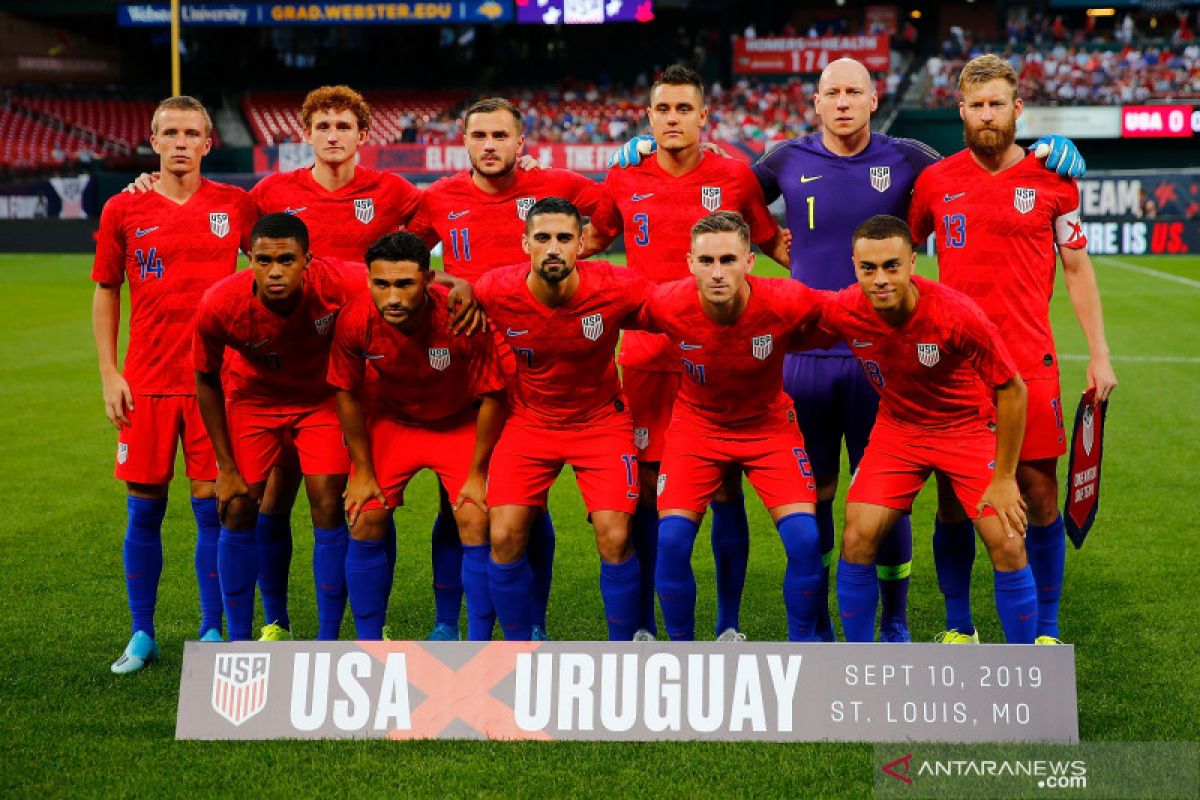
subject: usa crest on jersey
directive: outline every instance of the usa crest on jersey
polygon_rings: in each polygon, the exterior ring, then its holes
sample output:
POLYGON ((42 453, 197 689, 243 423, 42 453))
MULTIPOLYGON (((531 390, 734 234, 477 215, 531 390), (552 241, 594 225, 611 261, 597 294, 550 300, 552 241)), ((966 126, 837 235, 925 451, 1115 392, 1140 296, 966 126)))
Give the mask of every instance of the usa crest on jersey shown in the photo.
POLYGON ((752 355, 759 360, 764 360, 772 354, 773 346, 773 335, 767 334, 765 335, 753 337, 751 341, 752 349, 752 355))
POLYGON ((336 315, 336 311, 314 320, 314 326, 318 335, 327 335, 332 328, 336 315))
POLYGON ((374 219, 375 213, 375 208, 373 198, 362 198, 354 199, 355 218, 362 224, 369 224, 374 219))
POLYGON ((582 325, 582 330, 584 337, 592 341, 598 340, 603 333, 604 329, 602 315, 598 313, 582 317, 581 321, 582 325))
POLYGON ((701 202, 703 207, 710 212, 714 212, 720 209, 722 202, 722 190, 720 186, 713 187, 707 186, 701 188, 701 202))
POLYGON ((1029 188, 1018 188, 1015 189, 1014 198, 1014 207, 1022 214, 1026 214, 1033 210, 1036 196, 1036 190, 1029 188))
POLYGON ((527 197, 519 198, 515 201, 518 218, 522 221, 526 220, 529 211, 537 201, 537 197, 527 197))
POLYGON ((891 186, 890 171, 890 166, 878 166, 869 168, 870 181, 873 188, 880 193, 884 192, 891 186))
POLYGON ((448 368, 451 362, 451 357, 450 348, 429 348, 428 353, 430 366, 434 369, 439 371, 443 371, 448 368))
POLYGON ((918 343, 916 346, 919 363, 927 367, 934 367, 940 360, 940 352, 937 343, 918 343))
POLYGON ((212 212, 209 214, 210 220, 210 229, 213 234, 219 238, 224 238, 229 232, 230 228, 229 217, 228 213, 220 212, 212 212))
POLYGON ((647 449, 649 445, 649 429, 646 427, 634 427, 634 443, 637 448, 643 450, 647 449))

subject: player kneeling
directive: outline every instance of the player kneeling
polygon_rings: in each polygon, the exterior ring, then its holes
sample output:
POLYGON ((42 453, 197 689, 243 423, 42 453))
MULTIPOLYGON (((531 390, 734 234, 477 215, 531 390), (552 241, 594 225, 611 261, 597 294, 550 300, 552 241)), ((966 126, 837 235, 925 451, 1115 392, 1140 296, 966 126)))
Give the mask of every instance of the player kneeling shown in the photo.
POLYGON ((505 417, 504 386, 493 337, 483 334, 468 336, 452 332, 447 288, 433 284, 429 249, 413 233, 399 232, 380 237, 366 252, 370 292, 349 303, 338 318, 327 379, 337 390, 337 409, 352 461, 352 473, 344 495, 351 528, 345 566, 347 590, 359 640, 381 639, 392 574, 384 539, 393 508, 403 503, 404 488, 423 467, 434 471, 454 503, 454 516, 463 546, 462 579, 468 611, 468 639, 491 640, 495 617, 488 585, 488 529, 485 496, 488 464, 505 417))
POLYGON ((815 641, 823 568, 815 510, 815 484, 791 401, 782 388, 782 364, 789 340, 818 317, 823 297, 796 280, 749 278, 755 257, 750 248, 750 228, 737 212, 720 211, 703 218, 692 227, 688 263, 694 277, 665 284, 652 291, 642 311, 648 328, 665 332, 684 369, 667 436, 658 483, 659 549, 655 578, 666 627, 672 640, 694 639, 696 586, 691 566, 692 549, 702 515, 730 468, 742 468, 778 527, 788 558, 783 587, 790 641, 815 641))
POLYGON ((912 274, 916 259, 908 226, 897 218, 880 215, 866 220, 853 233, 853 259, 859 286, 843 289, 823 311, 820 328, 849 342, 866 375, 881 396, 879 414, 869 443, 848 494, 842 553, 837 576, 838 604, 847 641, 873 641, 878 597, 875 564, 878 543, 903 512, 911 511, 912 501, 933 471, 949 481, 964 509, 968 509, 993 561, 997 609, 1008 643, 1033 643, 1036 630, 1036 594, 1023 540, 1026 512, 1014 478, 1026 414, 1026 389, 995 327, 965 295, 912 274))

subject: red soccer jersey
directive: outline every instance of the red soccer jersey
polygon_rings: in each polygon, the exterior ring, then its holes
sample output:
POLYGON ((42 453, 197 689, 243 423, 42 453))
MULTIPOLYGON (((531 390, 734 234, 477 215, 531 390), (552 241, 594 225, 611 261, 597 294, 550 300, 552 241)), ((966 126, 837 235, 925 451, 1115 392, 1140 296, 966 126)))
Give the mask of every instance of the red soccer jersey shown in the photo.
POLYGON ((505 389, 493 338, 490 334, 456 335, 449 329, 448 288, 433 284, 428 291, 429 312, 422 326, 411 334, 405 334, 384 320, 368 291, 350 301, 339 315, 329 362, 328 381, 334 387, 356 393, 368 418, 387 417, 409 425, 434 427, 459 426, 478 397, 505 389))
POLYGON ((1030 379, 1057 377, 1058 371, 1053 336, 1049 320, 1049 303, 1053 290, 1056 265, 1055 245, 1075 249, 1087 247, 1079 215, 1079 192, 1074 181, 1047 170, 1033 155, 994 176, 977 165, 967 149, 925 168, 915 184, 909 220, 917 242, 936 233, 940 281, 970 296, 999 328, 1023 377, 1030 379))
POLYGON ((521 242, 527 212, 538 200, 548 197, 561 197, 576 205, 584 217, 608 216, 612 213, 611 202, 601 185, 577 173, 560 169, 541 169, 526 172, 518 168, 515 172, 516 180, 508 190, 494 195, 483 192, 474 182, 470 171, 464 171, 436 182, 426 191, 408 229, 419 236, 432 248, 439 240, 444 244, 444 267, 450 274, 473 283, 483 274, 493 269, 528 261, 521 242))
MULTIPOLYGON (((605 188, 615 205, 610 213, 594 215, 591 223, 602 236, 615 236, 624 229, 628 266, 639 271, 655 284, 672 281, 689 276, 686 256, 690 249, 690 229, 699 219, 716 210, 738 211, 747 220, 754 243, 765 243, 774 236, 778 226, 768 211, 760 184, 749 166, 733 159, 703 153, 700 164, 689 173, 675 178, 663 171, 654 157, 647 158, 634 168, 608 170, 605 188)), ((664 337, 633 331, 622 342, 621 364, 628 367, 657 370, 675 370, 680 368, 664 337)))
POLYGON ((129 341, 122 374, 136 394, 163 395, 195 395, 195 380, 189 358, 196 307, 207 289, 236 270, 238 251, 258 216, 247 193, 236 187, 202 179, 200 189, 182 206, 155 191, 139 194, 121 193, 112 197, 103 207, 91 279, 111 287, 128 280, 130 296, 129 341))
POLYGON ((361 264, 314 258, 305 272, 302 300, 297 308, 285 318, 268 309, 254 294, 254 271, 249 269, 224 279, 205 294, 198 309, 193 354, 193 367, 200 372, 221 373, 226 346, 236 352, 229 368, 221 375, 227 399, 270 408, 286 413, 308 409, 326 399, 335 390, 325 381, 337 313, 354 297, 367 291, 366 271, 361 264))
POLYGON ((352 182, 332 193, 316 182, 309 167, 271 175, 262 179, 250 192, 261 214, 284 212, 298 216, 308 227, 311 252, 320 257, 362 262, 368 247, 382 236, 395 231, 408 222, 415 212, 422 192, 399 175, 357 166, 352 182))
POLYGON ((657 287, 649 294, 642 315, 652 328, 665 333, 684 373, 675 405, 675 415, 687 417, 708 428, 751 428, 765 423, 791 408, 792 402, 783 390, 782 366, 788 340, 796 330, 818 318, 824 299, 820 293, 795 280, 747 277, 752 292, 743 313, 731 324, 721 324, 711 319, 702 308, 695 280, 690 277, 657 287))
POLYGON ((879 419, 904 429, 945 431, 975 426, 982 420, 991 421, 996 413, 991 388, 1003 384, 1018 373, 997 329, 968 297, 939 283, 913 276, 920 295, 912 316, 897 328, 890 325, 872 308, 869 300, 858 285, 839 291, 823 309, 819 328, 846 341, 881 398, 879 419))
POLYGON ((578 426, 613 412, 623 405, 613 355, 622 327, 634 321, 650 286, 638 273, 601 261, 581 261, 575 264, 581 281, 575 293, 563 307, 550 309, 535 298, 525 282, 531 267, 522 264, 498 269, 484 275, 474 287, 475 296, 484 308, 496 330, 502 334, 515 355, 517 376, 513 400, 513 413, 540 425, 551 427, 578 426))

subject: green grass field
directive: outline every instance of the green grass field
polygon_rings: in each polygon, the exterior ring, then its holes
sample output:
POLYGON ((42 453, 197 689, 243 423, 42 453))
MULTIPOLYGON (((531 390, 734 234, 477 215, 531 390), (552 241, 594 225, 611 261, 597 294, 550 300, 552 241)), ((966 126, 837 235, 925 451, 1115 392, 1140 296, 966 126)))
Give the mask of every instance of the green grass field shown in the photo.
MULTIPOLYGON (((157 618, 163 660, 141 674, 119 678, 108 671, 129 636, 121 563, 124 510, 123 488, 111 478, 116 436, 103 416, 90 329, 89 257, 3 254, 0 258, 0 290, 8 310, 0 321, 3 413, 0 417, 0 568, 8 586, 0 595, 0 618, 9 650, 0 690, 0 793, 23 795, 196 795, 567 796, 643 795, 748 797, 863 796, 871 793, 871 747, 862 745, 315 742, 245 743, 177 742, 173 738, 182 642, 198 635, 192 552, 195 533, 182 476, 178 476, 164 529, 166 557, 157 618)), ((1081 739, 1095 741, 1195 740, 1200 687, 1197 674, 1200 549, 1194 543, 1200 448, 1196 413, 1200 384, 1200 257, 1095 258, 1120 385, 1110 409, 1104 489, 1100 516, 1085 549, 1068 554, 1063 636, 1076 645, 1081 739)), ((604 637, 594 546, 573 481, 565 477, 551 496, 560 538, 550 622, 555 639, 598 639, 604 637)), ((434 506, 433 479, 420 475, 397 517, 401 555, 388 619, 400 638, 423 638, 432 619, 428 534, 434 506)), ((785 556, 758 500, 751 498, 752 560, 744 607, 743 628, 752 639, 785 639, 785 620, 778 588, 785 556)), ((930 553, 931 494, 927 489, 917 504, 911 619, 914 637, 927 640, 943 626, 930 553)), ((299 636, 315 633, 307 507, 295 509, 296 551, 292 572, 293 621, 299 636)), ((1085 347, 1061 285, 1052 310, 1064 367, 1064 397, 1082 389, 1085 347)), ((975 569, 975 611, 985 640, 1001 639, 983 550, 975 569)), ((712 565, 708 547, 696 546, 700 620, 713 618, 712 565)))

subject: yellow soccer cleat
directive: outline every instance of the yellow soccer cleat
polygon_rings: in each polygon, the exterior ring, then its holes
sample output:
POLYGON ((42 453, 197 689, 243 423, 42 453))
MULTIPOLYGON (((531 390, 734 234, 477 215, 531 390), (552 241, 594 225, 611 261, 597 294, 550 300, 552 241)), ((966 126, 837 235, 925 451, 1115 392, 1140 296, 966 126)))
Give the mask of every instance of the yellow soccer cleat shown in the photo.
POLYGON ((1037 645, 1060 645, 1064 643, 1060 639, 1046 635, 1041 635, 1036 637, 1034 644, 1037 645))
POLYGON ((258 641, 289 641, 294 639, 292 633, 287 629, 275 623, 270 623, 263 627, 258 641))
POLYGON ((936 635, 933 640, 935 643, 952 644, 979 644, 980 640, 979 635, 977 630, 968 635, 955 629, 951 629, 942 632, 936 635))

